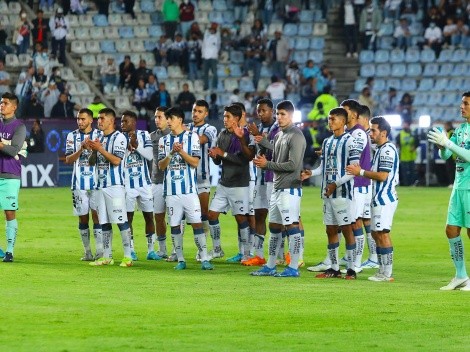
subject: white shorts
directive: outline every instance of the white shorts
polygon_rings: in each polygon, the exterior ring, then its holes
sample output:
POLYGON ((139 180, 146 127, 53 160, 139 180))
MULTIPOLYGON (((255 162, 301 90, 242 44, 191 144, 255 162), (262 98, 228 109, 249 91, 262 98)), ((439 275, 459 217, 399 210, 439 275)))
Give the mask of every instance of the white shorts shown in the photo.
POLYGON ((232 215, 249 215, 250 210, 249 193, 249 187, 235 187, 231 188, 223 186, 219 184, 216 189, 214 196, 210 204, 209 210, 221 213, 229 212, 227 210, 231 210, 232 215))
POLYGON ((255 181, 250 181, 249 186, 249 211, 248 215, 254 216, 255 215, 254 208, 254 197, 255 185, 255 181))
POLYGON ((371 209, 372 216, 371 223, 371 230, 378 232, 390 232, 392 227, 393 217, 397 207, 398 201, 389 204, 383 205, 372 206, 371 209))
POLYGON ((346 198, 324 198, 323 215, 323 221, 325 225, 335 225, 339 226, 348 225, 352 224, 354 222, 353 217, 354 211, 353 206, 353 202, 346 198))
POLYGON ((168 195, 166 198, 168 222, 171 227, 178 226, 180 225, 184 214, 185 219, 188 224, 196 224, 202 222, 201 217, 201 209, 199 200, 198 195, 194 193, 179 195, 168 195))
POLYGON ((359 192, 359 187, 355 187, 354 190, 353 203, 354 201, 354 214, 353 219, 357 220, 357 219, 361 218, 370 219, 371 215, 371 191, 364 193, 359 192))
POLYGON ((164 188, 163 184, 152 184, 153 204, 153 210, 155 214, 161 214, 165 213, 166 209, 166 203, 164 195, 164 188))
POLYGON ((210 193, 210 189, 211 187, 210 182, 207 178, 206 180, 202 180, 197 183, 198 194, 205 193, 210 193))
POLYGON ((153 199, 152 188, 149 184, 149 186, 133 188, 126 188, 126 206, 127 212, 134 212, 136 204, 137 203, 139 209, 143 212, 153 212, 153 199))
POLYGON ((90 210, 96 210, 96 190, 72 190, 73 208, 73 214, 76 216, 80 216, 87 215, 90 210))
POLYGON ((124 186, 111 186, 106 188, 97 190, 96 193, 96 202, 98 206, 97 209, 99 221, 100 224, 105 224, 109 223, 114 224, 119 224, 127 222, 126 201, 125 189, 124 186))
POLYGON ((273 188, 273 184, 272 182, 268 182, 263 185, 256 185, 253 193, 254 195, 253 206, 255 210, 258 209, 269 209, 269 203, 273 188))
POLYGON ((269 208, 269 222, 279 224, 285 225, 289 225, 294 223, 298 223, 300 218, 300 212, 301 194, 296 194, 294 195, 290 193, 290 190, 274 190, 271 194, 269 208))

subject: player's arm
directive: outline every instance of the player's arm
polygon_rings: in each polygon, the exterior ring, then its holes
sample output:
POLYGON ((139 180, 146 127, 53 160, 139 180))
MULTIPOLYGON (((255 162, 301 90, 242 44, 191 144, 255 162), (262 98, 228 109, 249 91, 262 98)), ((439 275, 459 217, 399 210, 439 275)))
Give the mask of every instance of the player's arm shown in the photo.
MULTIPOLYGON (((348 153, 347 160, 346 170, 349 165, 352 165, 359 164, 360 158, 360 154, 357 143, 356 143, 355 139, 351 138, 347 141, 346 149, 348 153)), ((347 173, 339 179, 334 182, 337 188, 338 187, 348 182, 354 178, 354 175, 347 173)))
POLYGON ((298 170, 298 165, 302 165, 304 153, 306 146, 306 142, 304 136, 301 134, 298 135, 292 135, 290 142, 288 146, 289 149, 288 154, 288 160, 285 162, 281 162, 267 161, 264 168, 275 171, 282 172, 292 172, 298 170))
POLYGON ((361 176, 374 180, 381 182, 385 181, 390 173, 387 171, 376 171, 378 172, 367 170, 361 169, 360 165, 356 164, 351 164, 346 167, 346 171, 351 175, 356 176, 361 176))
POLYGON ((26 138, 26 128, 24 124, 20 124, 15 130, 12 138, 10 142, 9 140, 7 145, 3 139, 0 143, 0 152, 7 155, 11 157, 15 157, 22 148, 26 138))
POLYGON ((159 150, 158 155, 158 167, 161 171, 167 168, 169 164, 174 153, 172 149, 168 154, 166 154, 165 147, 165 141, 162 137, 159 141, 159 147, 158 145, 159 150))
POLYGON ((193 156, 189 155, 186 151, 182 150, 179 152, 180 156, 186 161, 184 162, 188 163, 191 167, 196 168, 197 168, 198 164, 199 164, 200 156, 193 156))
POLYGON ((150 138, 149 134, 146 132, 144 136, 144 143, 139 143, 136 149, 135 150, 143 157, 147 160, 149 161, 153 160, 153 147, 150 138))
POLYGON ((448 138, 446 133, 438 128, 434 128, 434 129, 428 132, 428 139, 430 142, 449 150, 461 158, 466 162, 470 162, 470 151, 462 147, 456 145, 454 140, 448 138))
MULTIPOLYGON (((437 145, 438 149, 439 148, 438 152, 440 157, 444 160, 446 160, 452 157, 453 153, 450 149, 437 145)), ((456 144, 456 137, 454 133, 449 140, 455 144, 456 144)))
POLYGON ((72 133, 69 133, 66 140, 66 154, 65 161, 67 164, 71 164, 78 160, 84 148, 84 144, 83 143, 81 144, 79 149, 75 151, 74 150, 75 145, 73 141, 73 137, 72 133))
POLYGON ((201 154, 200 148, 199 137, 196 133, 193 133, 193 138, 191 139, 190 154, 184 149, 183 145, 180 145, 178 149, 179 150, 178 152, 180 155, 185 161, 187 163, 193 168, 197 168, 198 165, 200 160, 201 154))

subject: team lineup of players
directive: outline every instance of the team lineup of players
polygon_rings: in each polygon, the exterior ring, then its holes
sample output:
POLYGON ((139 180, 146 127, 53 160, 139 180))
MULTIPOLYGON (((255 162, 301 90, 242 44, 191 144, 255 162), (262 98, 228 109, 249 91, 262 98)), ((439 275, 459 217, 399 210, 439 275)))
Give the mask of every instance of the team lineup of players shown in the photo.
POLYGON ((225 257, 219 215, 231 211, 237 223, 239 252, 227 261, 262 267, 250 275, 257 276, 299 277, 299 267, 303 265, 303 229, 300 217, 300 205, 302 194, 302 181, 311 176, 322 175, 323 218, 328 240, 326 260, 307 270, 321 271, 317 278, 340 278, 339 242, 342 233, 346 242, 345 279, 352 279, 365 268, 378 268, 377 273, 368 279, 374 281, 392 281, 393 248, 390 237, 393 216, 398 203, 395 187, 398 182, 398 155, 395 146, 387 140, 391 127, 383 117, 374 117, 369 123, 370 111, 355 100, 347 100, 329 113, 328 124, 332 135, 323 141, 320 167, 313 170, 303 170, 303 160, 306 144, 302 131, 294 124, 294 105, 289 101, 282 101, 275 107, 270 99, 260 99, 256 109, 259 124, 247 123, 243 103, 234 103, 224 108, 224 129, 217 134, 216 128, 205 122, 210 108, 206 101, 198 99, 192 108, 192 123, 184 125, 184 112, 178 108, 158 107, 155 112, 156 131, 151 133, 136 129, 137 115, 131 111, 122 112, 120 132, 115 129, 115 111, 107 108, 100 111, 97 130, 93 127, 92 111, 81 109, 77 116, 78 129, 68 134, 66 145, 66 162, 73 163, 72 189, 74 214, 79 217, 79 230, 85 251, 83 259, 95 266, 115 264, 112 255, 113 224, 117 224, 120 230, 124 254, 120 267, 132 266, 137 257, 134 247, 133 217, 136 204, 143 213, 147 243, 147 259, 175 261, 177 270, 186 269, 186 262, 183 252, 183 234, 186 223, 192 225, 198 258, 203 270, 213 270, 213 259, 225 257), (210 202, 210 160, 221 167, 221 176, 210 202), (96 252, 93 256, 90 241, 89 215, 91 211, 96 252), (169 252, 166 245, 167 222, 169 224, 173 249, 169 252), (369 248, 369 259, 361 263, 366 237, 369 248), (264 256, 264 240, 269 230, 268 258, 264 256), (277 272, 276 265, 283 259, 287 265, 283 271, 277 272), (212 240, 212 250, 208 251, 207 238, 212 240), (289 250, 284 258, 284 239, 289 250))

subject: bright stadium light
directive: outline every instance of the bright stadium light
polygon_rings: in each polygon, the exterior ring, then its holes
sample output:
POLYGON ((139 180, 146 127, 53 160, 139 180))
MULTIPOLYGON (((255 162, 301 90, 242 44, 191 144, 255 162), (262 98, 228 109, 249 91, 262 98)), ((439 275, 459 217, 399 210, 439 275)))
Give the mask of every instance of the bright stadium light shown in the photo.
POLYGON ((299 110, 295 110, 294 112, 293 119, 293 123, 300 123, 302 120, 302 112, 299 110))
POLYGON ((419 127, 422 128, 429 128, 431 125, 431 116, 429 115, 423 115, 419 116, 419 127))
POLYGON ((402 125, 402 120, 401 115, 397 114, 392 114, 390 115, 383 115, 383 116, 388 123, 389 123, 391 127, 395 127, 395 128, 403 126, 402 125))

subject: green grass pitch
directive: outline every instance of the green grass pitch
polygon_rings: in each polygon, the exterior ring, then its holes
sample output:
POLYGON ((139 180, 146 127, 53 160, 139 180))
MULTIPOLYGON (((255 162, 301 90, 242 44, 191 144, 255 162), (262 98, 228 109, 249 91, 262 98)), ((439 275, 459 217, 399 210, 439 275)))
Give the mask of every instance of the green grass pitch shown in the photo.
MULTIPOLYGON (((110 267, 92 267, 79 260, 82 250, 77 228, 77 219, 71 214, 71 194, 69 189, 24 189, 20 191, 19 232, 15 254, 15 264, 0 263, 2 315, 0 329, 0 351, 318 351, 468 351, 470 339, 467 335, 469 330, 470 294, 458 291, 448 292, 438 291, 454 274, 444 230, 449 192, 447 188, 402 188, 398 190, 400 199, 392 233, 395 251, 394 283, 376 283, 367 281, 370 271, 359 274, 356 281, 314 279, 314 275, 303 268, 299 279, 265 278, 252 277, 248 275, 252 269, 215 260, 215 271, 203 272, 193 258, 196 252, 191 230, 187 229, 185 237, 185 254, 189 268, 181 273, 173 270, 174 263, 145 261, 146 245, 141 214, 136 212, 134 229, 137 252, 140 259, 132 268, 110 267)), ((326 240, 322 223, 322 207, 318 188, 305 188, 302 204, 302 216, 305 226, 305 258, 307 266, 317 263, 324 257, 326 240)), ((222 216, 222 242, 226 255, 236 254, 235 222, 231 216, 222 216)), ((118 263, 122 256, 120 237, 114 226, 114 255, 118 263)), ((466 237, 467 259, 470 247, 466 237)))

